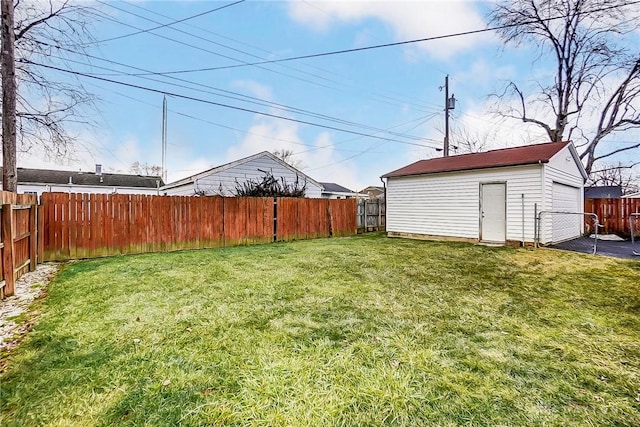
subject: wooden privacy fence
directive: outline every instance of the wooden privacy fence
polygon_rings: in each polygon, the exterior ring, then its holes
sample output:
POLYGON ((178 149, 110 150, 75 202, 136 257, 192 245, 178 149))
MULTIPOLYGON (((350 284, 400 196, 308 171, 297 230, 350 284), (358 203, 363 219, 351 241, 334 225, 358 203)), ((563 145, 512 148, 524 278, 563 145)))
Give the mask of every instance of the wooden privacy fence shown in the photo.
POLYGON ((37 199, 35 195, 27 195, 1 191, 0 196, 1 205, 0 214, 0 248, 2 255, 0 259, 0 299, 14 294, 15 282, 25 272, 34 270, 36 266, 37 229, 36 224, 37 199))
POLYGON ((359 232, 376 231, 384 231, 386 228, 386 214, 385 209, 386 207, 385 200, 380 198, 374 199, 359 199, 357 203, 357 226, 359 232))
POLYGON ((619 198, 615 199, 609 198, 599 198, 597 199, 585 199, 585 212, 594 213, 598 216, 599 222, 603 227, 598 231, 603 234, 619 234, 625 236, 630 236, 629 214, 640 212, 640 199, 636 198, 619 198))
POLYGON ((64 260, 78 258, 90 258, 111 255, 231 246, 322 237, 352 235, 356 233, 356 203, 354 199, 340 200, 317 199, 200 197, 88 194, 44 193, 41 197, 39 229, 40 235, 39 253, 42 260, 64 260))

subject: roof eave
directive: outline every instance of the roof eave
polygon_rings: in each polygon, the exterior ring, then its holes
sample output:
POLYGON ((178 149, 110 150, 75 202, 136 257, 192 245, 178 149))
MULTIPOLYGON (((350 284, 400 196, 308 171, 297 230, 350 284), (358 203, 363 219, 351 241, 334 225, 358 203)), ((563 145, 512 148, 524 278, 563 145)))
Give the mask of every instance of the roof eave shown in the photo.
POLYGON ((537 161, 526 162, 503 165, 493 165, 483 166, 468 168, 457 168, 438 171, 401 174, 396 175, 392 172, 381 176, 381 178, 390 178, 403 177, 414 176, 429 175, 445 173, 460 172, 489 169, 494 169, 512 167, 531 165, 536 165, 550 162, 547 160, 539 160, 537 161))

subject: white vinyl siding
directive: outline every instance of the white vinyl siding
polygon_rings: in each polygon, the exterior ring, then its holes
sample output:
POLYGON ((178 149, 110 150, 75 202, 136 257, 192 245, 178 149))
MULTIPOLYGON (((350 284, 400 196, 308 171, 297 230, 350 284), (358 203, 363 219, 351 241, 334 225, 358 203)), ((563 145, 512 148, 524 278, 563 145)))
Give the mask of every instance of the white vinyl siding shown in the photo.
POLYGON ((157 188, 136 187, 104 186, 95 186, 71 184, 40 184, 36 183, 22 184, 18 183, 17 190, 18 193, 37 193, 38 196, 45 192, 83 193, 102 194, 128 194, 151 195, 157 195, 161 194, 157 188))
MULTIPOLYGON (((545 165, 545 188, 544 207, 540 210, 553 210, 553 182, 558 183, 582 189, 584 185, 584 180, 567 146, 550 159, 549 163, 545 165)), ((579 196, 578 209, 580 212, 583 208, 583 192, 581 191, 579 196)))
MULTIPOLYGON (((554 211, 554 185, 559 189, 558 184, 576 188, 578 200, 573 211, 580 212, 584 210, 584 179, 577 164, 573 158, 568 146, 560 151, 554 156, 550 160, 545 166, 544 171, 544 197, 539 211, 554 211)), ((555 239, 553 228, 553 218, 547 218, 541 222, 540 236, 540 243, 545 244, 555 239)), ((559 201, 556 196, 556 208, 559 201)))
MULTIPOLYGON (((291 185, 295 183, 297 175, 292 170, 266 156, 262 156, 221 171, 212 171, 211 174, 194 178, 194 182, 188 182, 180 186, 161 190, 169 195, 194 195, 198 192, 202 191, 207 195, 216 195, 231 196, 235 195, 236 183, 242 183, 249 180, 260 181, 264 176, 264 171, 268 171, 275 177, 279 179, 283 177, 287 184, 291 185)), ((320 198, 322 188, 314 183, 307 180, 306 185, 306 197, 313 198, 320 198)), ((297 177, 301 186, 305 183, 305 178, 302 174, 297 177)))
MULTIPOLYGON (((551 220, 552 226, 552 238, 553 242, 558 242, 572 239, 580 236, 582 231, 583 217, 579 215, 565 214, 557 214, 552 214, 551 220)), ((583 210, 580 206, 580 193, 582 189, 554 182, 552 184, 552 210, 555 212, 580 212, 583 210)))
POLYGON ((541 165, 529 165, 531 166, 512 167, 444 173, 406 177, 389 178, 387 192, 387 231, 394 232, 436 236, 457 237, 479 239, 479 221, 480 187, 481 183, 506 182, 507 216, 507 240, 522 241, 522 194, 524 194, 524 229, 526 242, 534 242, 534 204, 542 201, 541 165))

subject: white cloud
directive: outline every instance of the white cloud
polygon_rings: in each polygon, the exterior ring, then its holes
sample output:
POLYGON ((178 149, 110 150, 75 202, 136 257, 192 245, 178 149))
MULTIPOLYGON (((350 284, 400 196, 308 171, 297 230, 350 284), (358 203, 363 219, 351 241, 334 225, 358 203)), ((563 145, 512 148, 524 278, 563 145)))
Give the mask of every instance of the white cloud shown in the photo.
MULTIPOLYGON (((396 40, 413 40, 484 28, 486 24, 472 1, 411 1, 401 3, 396 1, 353 1, 291 1, 288 5, 289 16, 295 21, 316 31, 328 31, 331 26, 340 22, 352 24, 361 22, 367 19, 376 19, 387 25, 393 32, 396 40)), ((472 49, 483 43, 493 40, 495 36, 489 33, 483 33, 472 36, 454 37, 419 43, 417 47, 438 58, 447 58, 459 52, 472 49)), ((361 43, 363 38, 360 32, 354 43, 361 43)), ((376 38, 376 42, 383 43, 389 41, 376 38)))
POLYGON ((328 182, 335 182, 348 188, 357 189, 361 184, 358 180, 358 173, 355 163, 342 161, 342 157, 334 149, 335 145, 329 133, 325 132, 320 133, 313 141, 307 141, 302 139, 299 134, 300 130, 298 124, 275 119, 259 118, 254 125, 250 127, 246 136, 240 143, 227 149, 225 162, 229 162, 264 151, 272 152, 278 149, 286 149, 295 152, 294 158, 302 163, 302 171, 317 181, 328 182))
POLYGON ((272 100, 273 96, 272 89, 268 86, 262 84, 252 80, 235 80, 230 84, 235 88, 244 90, 252 96, 266 100, 272 100))
POLYGON ((474 60, 468 68, 453 73, 451 77, 453 81, 468 87, 472 86, 475 87, 502 85, 506 81, 514 80, 517 76, 515 67, 513 65, 499 66, 490 62, 484 57, 480 57, 474 60))

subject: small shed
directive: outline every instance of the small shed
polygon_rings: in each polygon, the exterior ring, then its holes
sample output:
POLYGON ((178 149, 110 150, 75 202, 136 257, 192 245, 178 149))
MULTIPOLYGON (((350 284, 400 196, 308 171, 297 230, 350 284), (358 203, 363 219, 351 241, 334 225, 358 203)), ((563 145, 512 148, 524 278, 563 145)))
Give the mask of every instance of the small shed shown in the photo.
MULTIPOLYGON (((552 211, 583 212, 583 188, 587 175, 573 144, 569 142, 553 142, 419 161, 383 175, 387 185, 386 229, 390 237, 408 237, 508 244, 533 244, 536 234, 536 211, 552 211)), ((583 229, 583 219, 576 215, 569 221, 562 224, 562 230, 550 230, 555 227, 560 227, 560 222, 545 225, 549 230, 541 230, 542 237, 552 233, 563 233, 563 239, 578 237, 583 229)))
POLYGON ((241 185, 249 181, 260 181, 268 173, 281 182, 291 185, 298 183, 300 187, 306 184, 305 197, 314 198, 320 198, 323 189, 322 185, 299 170, 290 165, 268 151, 264 151, 226 164, 221 165, 166 185, 160 189, 163 194, 170 195, 184 195, 188 196, 205 195, 234 196, 237 185, 241 185))

